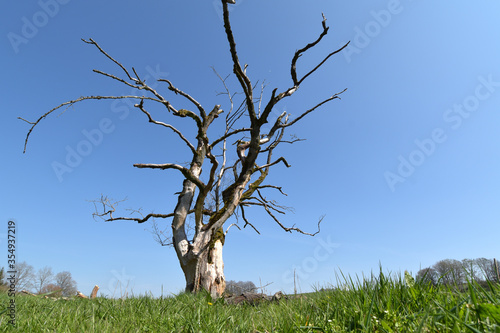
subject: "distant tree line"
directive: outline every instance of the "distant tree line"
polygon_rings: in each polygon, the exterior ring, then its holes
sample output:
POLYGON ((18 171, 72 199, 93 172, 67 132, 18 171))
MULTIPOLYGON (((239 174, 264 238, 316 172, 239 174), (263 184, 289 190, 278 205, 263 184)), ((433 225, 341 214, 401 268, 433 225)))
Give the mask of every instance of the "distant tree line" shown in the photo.
POLYGON ((493 283, 500 283, 499 278, 498 264, 495 259, 478 258, 474 259, 463 259, 462 261, 451 259, 446 259, 439 261, 432 266, 419 270, 417 274, 417 281, 426 282, 436 286, 437 285, 461 285, 465 284, 469 281, 475 281, 484 286, 488 285, 488 282, 493 283))
MULTIPOLYGON (((58 297, 61 296, 74 296, 77 292, 77 283, 72 277, 69 271, 60 272, 54 275, 51 267, 46 266, 36 271, 35 271, 33 267, 25 262, 16 263, 16 291, 19 292, 23 290, 39 294, 43 294, 52 292, 52 296, 58 297)), ((0 268, 0 286, 3 290, 8 286, 6 273, 4 268, 0 268)))
POLYGON ((8 288, 8 284, 6 280, 5 271, 3 267, 0 270, 0 291, 6 291, 8 288))
POLYGON ((247 282, 240 281, 236 282, 236 281, 231 280, 226 282, 226 287, 225 292, 229 294, 237 295, 241 294, 245 292, 255 292, 257 288, 254 283, 250 281, 245 281, 247 282))

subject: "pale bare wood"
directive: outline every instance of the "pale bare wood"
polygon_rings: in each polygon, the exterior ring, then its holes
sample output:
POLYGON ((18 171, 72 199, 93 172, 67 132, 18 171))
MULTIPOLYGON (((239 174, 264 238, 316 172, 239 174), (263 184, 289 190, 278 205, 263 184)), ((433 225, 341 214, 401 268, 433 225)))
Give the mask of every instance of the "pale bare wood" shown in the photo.
POLYGON ((90 298, 91 299, 92 299, 96 298, 98 290, 99 290, 99 286, 97 285, 95 285, 91 293, 90 298))
POLYGON ((34 296, 36 297, 37 295, 30 292, 26 290, 23 290, 19 293, 25 294, 30 296, 34 296))
POLYGON ((88 297, 79 291, 77 291, 77 293, 76 297, 86 299, 88 299, 88 297))

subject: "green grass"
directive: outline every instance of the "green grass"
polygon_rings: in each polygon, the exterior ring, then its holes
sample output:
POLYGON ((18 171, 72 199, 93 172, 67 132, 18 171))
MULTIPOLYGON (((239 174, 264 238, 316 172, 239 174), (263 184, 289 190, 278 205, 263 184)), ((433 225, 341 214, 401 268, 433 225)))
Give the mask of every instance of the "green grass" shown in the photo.
MULTIPOLYGON (((469 284, 464 292, 451 287, 433 287, 416 283, 409 277, 388 277, 382 274, 368 281, 343 277, 342 288, 335 288, 319 291, 276 303, 265 303, 257 305, 225 305, 222 299, 213 301, 208 294, 202 293, 197 295, 183 294, 167 298, 138 297, 125 299, 96 299, 54 300, 28 296, 16 296, 16 312, 17 331, 24 332, 500 332, 500 287, 491 285, 487 290, 474 283, 469 284)), ((0 332, 14 330, 7 324, 8 318, 5 312, 0 315, 0 332)), ((4 311, 9 299, 6 294, 0 294, 0 312, 4 311)))

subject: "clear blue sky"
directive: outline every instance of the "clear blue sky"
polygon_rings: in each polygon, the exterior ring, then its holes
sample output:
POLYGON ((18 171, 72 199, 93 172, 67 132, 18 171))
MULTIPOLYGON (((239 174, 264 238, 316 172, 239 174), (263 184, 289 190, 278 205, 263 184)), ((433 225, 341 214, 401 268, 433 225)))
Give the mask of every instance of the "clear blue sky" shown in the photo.
MULTIPOLYGON (((305 82, 293 97, 276 106, 278 114, 285 110, 295 116, 335 92, 348 88, 342 99, 327 104, 290 131, 307 140, 281 149, 293 168, 275 167, 269 181, 284 188, 289 197, 273 197, 296 210, 281 220, 313 232, 318 218, 325 215, 321 233, 315 238, 284 232, 257 210, 250 215, 263 234, 259 236, 249 229, 230 231, 224 249, 226 279, 271 283, 267 290, 293 292, 292 271, 297 270, 302 291, 333 282, 335 269, 353 275, 377 271, 380 262, 387 272, 416 271, 445 258, 499 257, 500 179, 500 26, 498 1, 444 3, 424 1, 334 1, 236 0, 231 16, 241 62, 249 64, 248 73, 253 82, 266 80, 269 93, 275 86, 281 90, 290 87, 289 64, 295 50, 316 38, 321 31, 321 12, 326 15, 331 30, 321 45, 299 59, 298 70, 302 74, 326 54, 351 39, 351 48, 335 57, 305 82)), ((232 70, 217 1, 10 1, 0 14, 2 74, 1 152, 1 245, 6 257, 5 232, 8 219, 18 222, 18 258, 38 268, 48 265, 56 272, 69 270, 85 294, 97 283, 105 295, 121 295, 117 282, 135 293, 176 293, 184 288, 184 279, 173 249, 155 244, 147 224, 93 222, 93 207, 88 201, 105 194, 117 199, 129 197, 125 206, 162 213, 172 212, 182 179, 175 171, 138 170, 132 163, 186 162, 185 148, 172 134, 148 124, 146 117, 127 105, 107 101, 79 103, 59 117, 54 113, 33 131, 26 155, 21 152, 29 125, 17 119, 18 115, 32 121, 59 103, 85 95, 129 94, 131 89, 91 72, 95 68, 121 75, 106 58, 79 38, 92 38, 127 67, 133 66, 144 76, 152 71, 192 94, 209 109, 220 103, 227 109, 227 99, 215 94, 223 89, 211 69, 212 65, 224 76, 232 70), (113 129, 69 172, 57 177, 53 162, 64 163, 69 149, 76 149, 86 138, 83 133, 97 128, 105 118, 113 129)), ((157 117, 183 128, 185 123, 158 110, 157 117)), ((165 96, 171 96, 164 85, 158 87, 165 96)))

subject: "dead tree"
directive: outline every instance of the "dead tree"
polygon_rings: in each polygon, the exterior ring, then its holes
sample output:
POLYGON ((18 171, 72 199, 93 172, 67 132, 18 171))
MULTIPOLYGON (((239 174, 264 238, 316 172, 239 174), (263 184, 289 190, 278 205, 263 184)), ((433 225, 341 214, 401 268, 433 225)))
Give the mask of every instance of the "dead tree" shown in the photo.
POLYGON ((285 213, 284 208, 272 200, 267 199, 264 192, 275 190, 283 194, 281 187, 264 183, 271 169, 279 164, 291 167, 284 157, 273 158, 273 154, 280 143, 294 143, 297 138, 285 139, 285 130, 325 104, 337 98, 345 89, 319 102, 293 119, 285 112, 281 113, 271 126, 265 126, 272 111, 279 102, 295 93, 304 80, 316 71, 332 56, 344 49, 347 45, 330 53, 318 64, 301 77, 297 75, 296 65, 301 56, 320 42, 330 30, 323 15, 322 31, 315 40, 295 52, 291 62, 291 87, 281 92, 277 88, 273 90, 267 103, 262 102, 262 89, 256 89, 247 74, 247 66, 242 66, 237 53, 235 40, 231 27, 227 0, 222 0, 224 31, 227 37, 234 73, 242 91, 241 95, 231 93, 224 78, 220 77, 231 107, 225 113, 225 117, 220 117, 224 112, 219 104, 207 110, 193 97, 166 79, 158 79, 170 92, 182 96, 192 109, 175 107, 169 100, 143 80, 132 66, 131 72, 111 56, 94 39, 82 40, 95 47, 106 57, 117 65, 123 73, 121 77, 98 70, 93 71, 143 92, 144 96, 86 96, 63 103, 47 112, 34 122, 26 121, 32 125, 26 136, 25 147, 34 128, 46 117, 57 110, 85 100, 130 99, 136 101, 135 107, 146 116, 150 123, 166 128, 174 133, 192 154, 189 166, 170 163, 159 164, 147 163, 134 164, 134 167, 167 170, 176 170, 184 176, 182 190, 177 193, 178 201, 173 212, 166 214, 149 214, 138 217, 115 217, 116 203, 106 197, 96 200, 98 211, 94 214, 108 221, 132 221, 143 223, 149 220, 172 218, 172 230, 171 243, 175 250, 186 280, 186 291, 193 292, 205 289, 215 296, 221 295, 225 288, 222 253, 225 237, 229 228, 224 232, 223 226, 232 215, 241 216, 245 227, 250 226, 258 232, 257 228, 249 221, 245 213, 249 207, 261 207, 285 232, 296 232, 312 236, 319 232, 319 222, 317 233, 307 233, 294 226, 288 227, 279 220, 277 216, 285 213), (189 138, 171 124, 155 120, 147 107, 155 103, 162 105, 172 116, 191 121, 197 130, 196 138, 189 138), (218 138, 210 140, 207 134, 210 125, 225 118, 225 130, 218 138), (188 216, 194 218, 194 230, 191 238, 186 229, 188 216), (205 162, 209 164, 208 175, 202 178, 202 167, 205 162), (237 96, 243 96, 240 106, 235 108, 233 101, 237 96), (236 149, 230 148, 233 141, 236 149), (229 158, 235 156, 234 161, 229 158))

